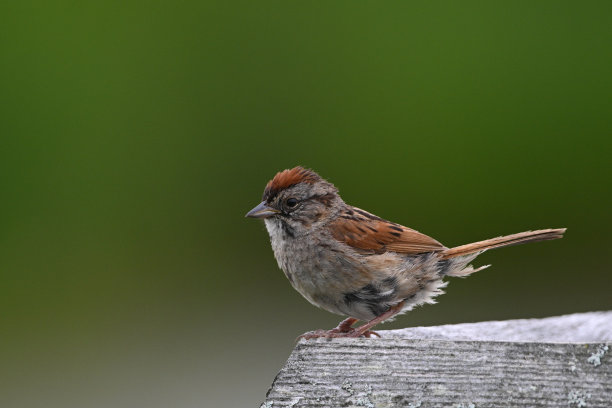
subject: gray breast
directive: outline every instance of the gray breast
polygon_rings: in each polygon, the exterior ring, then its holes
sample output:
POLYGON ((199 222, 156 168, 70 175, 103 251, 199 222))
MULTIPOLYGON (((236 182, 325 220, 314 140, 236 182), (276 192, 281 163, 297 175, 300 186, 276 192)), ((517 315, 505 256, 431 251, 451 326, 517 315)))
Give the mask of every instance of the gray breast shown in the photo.
MULTIPOLYGON (((342 314, 337 305, 342 299, 342 290, 337 286, 343 281, 342 277, 352 265, 327 243, 323 243, 312 236, 315 234, 299 234, 288 224, 278 219, 271 218, 264 220, 269 233, 274 254, 279 266, 283 271, 294 288, 311 303, 334 313, 342 314)), ((347 286, 345 281, 342 286, 347 286)))

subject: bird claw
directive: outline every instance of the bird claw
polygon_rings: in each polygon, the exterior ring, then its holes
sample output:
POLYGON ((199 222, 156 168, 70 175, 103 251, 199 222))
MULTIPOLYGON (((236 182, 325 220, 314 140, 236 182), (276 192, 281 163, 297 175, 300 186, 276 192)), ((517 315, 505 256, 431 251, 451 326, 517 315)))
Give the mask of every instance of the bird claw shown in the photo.
POLYGON ((370 338, 373 336, 381 337, 377 332, 368 330, 362 332, 358 329, 352 328, 349 329, 351 330, 343 331, 337 328, 329 330, 323 330, 321 329, 307 332, 299 336, 297 340, 303 339, 307 340, 319 338, 356 338, 363 337, 370 338))
POLYGON ((377 336, 375 337, 381 338, 381 336, 378 332, 374 331, 367 330, 367 331, 363 333, 363 336, 367 338, 371 338, 373 336, 377 336))
POLYGON ((324 330, 320 329, 318 330, 310 331, 298 336, 297 340, 303 339, 307 340, 319 338, 334 338, 339 337, 345 333, 343 333, 338 331, 334 331, 334 329, 330 330, 324 330))
POLYGON ((361 337, 370 338, 374 336, 381 338, 380 334, 374 331, 368 330, 362 331, 357 328, 350 332, 345 335, 344 337, 358 338, 361 337))

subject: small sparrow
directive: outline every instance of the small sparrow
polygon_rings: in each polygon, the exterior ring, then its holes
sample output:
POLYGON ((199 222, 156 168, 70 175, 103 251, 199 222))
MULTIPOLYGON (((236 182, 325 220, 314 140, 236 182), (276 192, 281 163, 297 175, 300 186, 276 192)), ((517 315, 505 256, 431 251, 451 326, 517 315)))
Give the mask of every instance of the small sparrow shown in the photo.
POLYGON ((299 337, 307 339, 322 337, 370 337, 377 334, 371 330, 375 325, 424 303, 435 303, 433 298, 443 293, 444 277, 465 277, 490 265, 474 268, 468 264, 485 250, 529 242, 562 238, 565 228, 530 231, 495 238, 451 248, 446 247, 436 240, 415 230, 386 220, 344 202, 335 186, 311 170, 299 167, 278 172, 265 188, 262 202, 245 215, 249 217, 264 219, 276 260, 293 287, 311 303, 330 312, 348 317, 333 329, 308 332, 299 337), (366 322, 362 326, 352 327, 359 319, 366 322))

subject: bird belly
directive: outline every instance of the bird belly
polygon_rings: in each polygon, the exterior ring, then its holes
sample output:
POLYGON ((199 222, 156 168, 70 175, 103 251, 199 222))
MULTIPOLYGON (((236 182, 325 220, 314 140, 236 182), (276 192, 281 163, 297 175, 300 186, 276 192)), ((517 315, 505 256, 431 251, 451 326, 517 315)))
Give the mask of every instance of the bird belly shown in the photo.
POLYGON ((352 288, 350 280, 342 277, 348 274, 349 268, 337 259, 324 253, 318 248, 308 248, 301 246, 299 251, 282 249, 275 252, 275 256, 281 269, 282 269, 292 286, 305 298, 312 304, 333 313, 343 315, 347 314, 343 307, 343 294, 347 288, 352 288))
POLYGON ((340 243, 321 242, 311 236, 289 237, 282 226, 266 222, 276 260, 293 287, 312 304, 333 313, 352 317, 362 320, 370 320, 380 315, 398 303, 404 301, 403 312, 425 303, 435 303, 433 298, 443 293, 442 289, 447 285, 442 279, 444 275, 439 257, 434 253, 410 256, 391 252, 380 254, 364 255, 354 251, 340 243))

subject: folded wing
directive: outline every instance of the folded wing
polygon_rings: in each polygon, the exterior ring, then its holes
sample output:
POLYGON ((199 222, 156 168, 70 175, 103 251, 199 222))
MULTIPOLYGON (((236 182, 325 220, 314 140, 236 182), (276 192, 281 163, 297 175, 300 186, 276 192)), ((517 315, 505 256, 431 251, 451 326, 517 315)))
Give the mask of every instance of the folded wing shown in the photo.
POLYGON ((338 240, 356 249, 378 253, 389 251, 407 254, 416 254, 441 251, 447 248, 431 237, 409 228, 383 219, 356 207, 348 207, 330 226, 333 237, 338 240))

